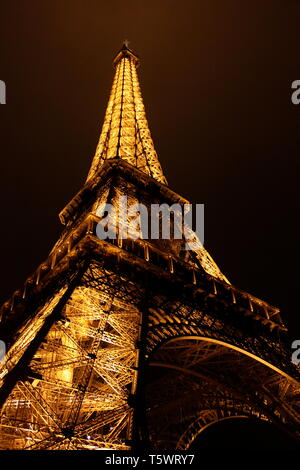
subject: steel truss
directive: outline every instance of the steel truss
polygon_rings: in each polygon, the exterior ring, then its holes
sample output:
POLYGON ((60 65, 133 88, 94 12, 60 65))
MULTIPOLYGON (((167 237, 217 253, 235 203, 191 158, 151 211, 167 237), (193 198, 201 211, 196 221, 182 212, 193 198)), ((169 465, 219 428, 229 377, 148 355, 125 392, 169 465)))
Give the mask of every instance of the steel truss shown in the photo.
MULTIPOLYGON (((131 228, 129 238, 122 237, 117 218, 111 217, 110 221, 117 235, 101 241, 96 235, 98 224, 103 223, 98 205, 109 203, 118 211, 119 196, 126 196, 130 204, 143 203, 148 209, 152 203, 185 204, 186 200, 168 188, 154 149, 145 114, 136 73, 137 57, 125 46, 115 58, 116 74, 98 147, 87 182, 59 215, 65 229, 47 258, 0 309, 0 337, 7 343, 7 355, 0 371, 0 449, 53 450, 144 449, 148 447, 160 449, 187 449, 201 431, 210 423, 234 416, 254 417, 274 423, 296 439, 299 433, 299 370, 291 362, 287 331, 278 309, 231 285, 203 246, 194 251, 184 250, 186 239, 146 240, 131 228)), ((130 228, 129 217, 124 224, 130 228)))

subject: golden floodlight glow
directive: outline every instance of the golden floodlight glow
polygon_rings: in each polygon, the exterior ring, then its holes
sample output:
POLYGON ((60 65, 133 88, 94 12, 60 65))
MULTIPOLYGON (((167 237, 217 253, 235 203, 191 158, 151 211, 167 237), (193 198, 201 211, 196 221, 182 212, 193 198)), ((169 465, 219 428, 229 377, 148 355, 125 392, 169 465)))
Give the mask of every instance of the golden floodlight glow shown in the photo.
MULTIPOLYGON (((47 258, 0 309, 1 331, 7 352, 0 369, 0 449, 51 450, 119 450, 144 449, 146 444, 156 449, 186 450, 198 435, 212 423, 234 417, 250 417, 275 423, 294 436, 298 435, 300 401, 299 374, 291 361, 291 353, 286 345, 286 330, 278 309, 231 285, 203 246, 194 250, 184 250, 186 240, 193 240, 193 230, 184 233, 185 239, 178 239, 174 236, 164 239, 138 237, 139 227, 133 224, 128 213, 123 222, 130 236, 123 239, 117 214, 121 209, 119 202, 125 195, 130 206, 141 202, 148 208, 153 204, 187 202, 168 187, 154 148, 147 122, 136 70, 140 59, 125 45, 114 60, 116 70, 101 135, 86 183, 59 215, 65 229, 47 258), (115 229, 116 236, 104 240, 98 237, 96 228, 102 222, 98 206, 105 207, 108 202, 115 209, 109 222, 115 229)), ((173 219, 173 228, 181 225, 173 219)))
POLYGON ((116 70, 112 88, 99 141, 89 174, 88 179, 92 178, 103 164, 105 160, 115 158, 121 158, 143 172, 165 184, 167 183, 157 156, 151 136, 147 121, 136 69, 138 58, 124 45, 114 61, 116 70))

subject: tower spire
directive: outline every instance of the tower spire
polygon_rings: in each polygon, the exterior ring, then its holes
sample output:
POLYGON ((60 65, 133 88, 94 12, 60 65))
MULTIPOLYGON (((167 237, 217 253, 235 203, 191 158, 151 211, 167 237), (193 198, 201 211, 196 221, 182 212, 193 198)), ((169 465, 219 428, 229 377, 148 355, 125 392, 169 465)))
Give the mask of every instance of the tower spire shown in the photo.
POLYGON ((125 40, 123 46, 114 58, 115 74, 101 133, 94 158, 88 176, 88 180, 94 176, 99 170, 105 160, 119 158, 123 159, 141 171, 149 175, 162 183, 168 184, 164 175, 156 153, 146 117, 143 101, 141 94, 137 72, 137 68, 139 64, 139 58, 128 46, 128 42, 125 40))

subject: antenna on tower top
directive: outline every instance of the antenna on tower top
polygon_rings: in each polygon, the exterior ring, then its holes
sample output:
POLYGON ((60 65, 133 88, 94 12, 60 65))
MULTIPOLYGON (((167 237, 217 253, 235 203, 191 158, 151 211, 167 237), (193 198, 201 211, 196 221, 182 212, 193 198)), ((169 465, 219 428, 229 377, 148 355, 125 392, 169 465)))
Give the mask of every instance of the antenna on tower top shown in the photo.
POLYGON ((115 66, 116 66, 121 59, 125 57, 130 57, 134 62, 137 67, 138 67, 139 63, 139 59, 137 55, 128 47, 129 45, 129 40, 125 39, 123 42, 123 46, 122 47, 115 57, 113 62, 115 66))

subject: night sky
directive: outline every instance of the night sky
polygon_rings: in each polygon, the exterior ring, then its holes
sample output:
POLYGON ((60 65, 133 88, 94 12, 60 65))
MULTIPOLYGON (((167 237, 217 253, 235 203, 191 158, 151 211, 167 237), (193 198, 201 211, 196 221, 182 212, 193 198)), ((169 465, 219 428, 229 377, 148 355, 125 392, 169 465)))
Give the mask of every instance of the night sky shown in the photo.
POLYGON ((295 0, 218 0, 177 1, 31 0, 2 3, 0 15, 0 77, 7 85, 7 104, 0 106, 1 183, 0 188, 1 220, 1 302, 6 299, 46 257, 62 230, 57 214, 84 183, 98 140, 113 77, 112 59, 126 38, 130 41, 130 47, 142 58, 139 73, 148 120, 158 155, 171 188, 192 202, 205 204, 205 245, 224 273, 234 285, 281 308, 294 340, 300 338, 298 303, 298 200, 300 139, 299 130, 300 107, 291 103, 291 83, 300 77, 299 39, 300 31, 300 3, 295 0))

